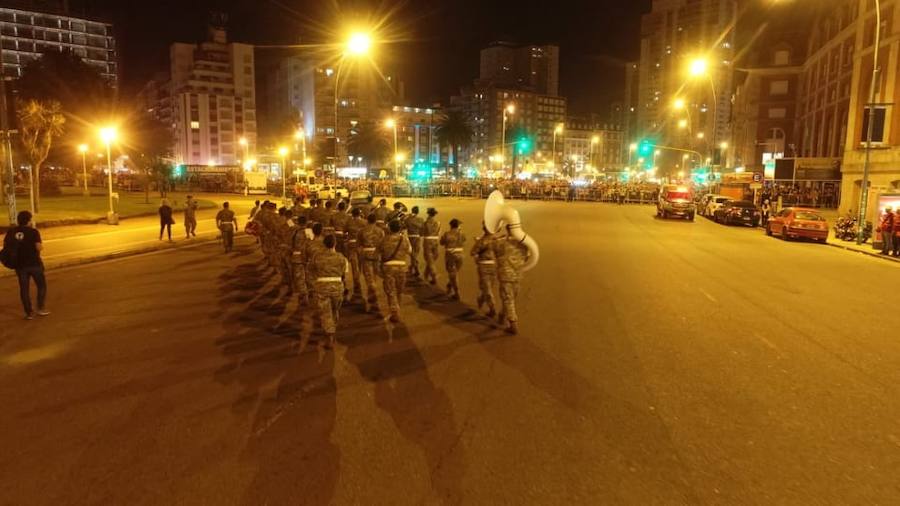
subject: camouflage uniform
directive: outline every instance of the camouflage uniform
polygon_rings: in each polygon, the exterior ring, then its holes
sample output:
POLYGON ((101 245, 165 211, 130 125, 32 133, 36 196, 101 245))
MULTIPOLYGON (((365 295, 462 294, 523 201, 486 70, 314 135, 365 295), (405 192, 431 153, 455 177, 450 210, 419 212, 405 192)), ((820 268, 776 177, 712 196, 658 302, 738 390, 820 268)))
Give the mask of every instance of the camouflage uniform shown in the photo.
POLYGON ((334 221, 337 211, 332 207, 334 203, 329 202, 324 214, 322 223, 323 227, 323 237, 330 235, 334 235, 335 231, 334 221))
POLYGON ((309 292, 307 284, 307 263, 306 259, 307 245, 310 240, 306 237, 306 229, 299 227, 292 228, 291 247, 292 253, 291 262, 293 277, 293 285, 295 292, 299 297, 302 304, 306 305, 309 301, 309 292))
POLYGON ((277 268, 278 264, 274 255, 277 250, 277 244, 274 237, 275 231, 274 222, 278 217, 268 207, 263 207, 255 215, 253 221, 260 224, 260 243, 263 254, 270 267, 277 268))
POLYGON ((279 271, 282 276, 283 283, 293 290, 294 277, 293 272, 291 242, 294 228, 289 225, 285 219, 277 216, 275 222, 275 232, 277 263, 279 271))
POLYGON ((332 249, 324 249, 315 256, 311 266, 311 276, 315 281, 315 294, 316 306, 324 333, 329 336, 335 335, 344 293, 344 278, 346 274, 348 265, 345 257, 332 249))
POLYGON ((328 218, 328 215, 322 204, 322 201, 319 201, 316 207, 311 208, 309 212, 308 219, 308 224, 311 228, 311 226, 316 223, 322 223, 324 229, 326 222, 328 218))
POLYGON ((430 279, 432 283, 436 283, 436 275, 434 265, 438 258, 440 233, 441 224, 433 217, 429 216, 425 221, 423 227, 423 236, 424 257, 426 266, 424 276, 426 280, 430 279))
POLYGON ((405 221, 405 226, 412 248, 410 268, 411 275, 417 277, 420 275, 418 258, 421 252, 422 238, 421 236, 424 222, 416 213, 407 217, 405 221))
MULTIPOLYGON (((306 241, 305 253, 304 257, 306 268, 308 273, 311 272, 313 266, 317 255, 325 251, 324 240, 322 235, 306 241)), ((306 276, 306 280, 308 295, 311 300, 315 300, 315 276, 311 275, 306 276)))
POLYGON ((486 233, 474 243, 471 253, 475 260, 477 267, 480 293, 478 299, 478 307, 480 308, 487 303, 489 310, 489 315, 493 316, 495 313, 495 298, 494 293, 498 284, 496 259, 493 247, 493 243, 495 238, 492 234, 486 233))
POLYGON ((366 309, 368 310, 370 305, 377 303, 377 293, 375 288, 376 280, 376 271, 379 262, 378 247, 381 243, 384 237, 384 232, 378 225, 372 224, 367 224, 360 232, 358 236, 358 244, 362 257, 362 262, 361 269, 367 286, 366 309))
POLYGON ((457 228, 449 230, 443 234, 440 240, 440 244, 445 247, 445 266, 448 276, 448 293, 453 294, 455 298, 459 298, 458 274, 463 264, 463 260, 464 250, 463 246, 466 242, 466 238, 463 232, 457 228))
POLYGON ((407 271, 411 252, 411 246, 405 234, 397 232, 384 237, 378 249, 378 253, 383 266, 383 285, 388 301, 392 321, 398 321, 402 295, 406 282, 407 271))
POLYGON ((520 242, 508 236, 503 236, 496 239, 493 243, 493 248, 497 264, 497 272, 500 289, 500 297, 503 305, 500 317, 514 323, 518 320, 515 303, 518 292, 521 273, 521 269, 528 257, 528 249, 520 242))
POLYGON ((337 241, 336 246, 336 251, 345 255, 346 255, 346 250, 345 246, 346 242, 346 237, 347 225, 352 217, 345 212, 338 210, 332 217, 331 223, 334 228, 335 237, 337 241))
POLYGON ((359 232, 363 230, 367 224, 362 218, 351 218, 345 226, 345 231, 347 239, 345 245, 346 255, 351 267, 353 282, 353 293, 362 295, 362 291, 360 263, 359 232))
POLYGON ((378 205, 372 212, 376 217, 376 224, 383 229, 387 228, 386 227, 386 222, 387 218, 391 211, 385 206, 378 205))

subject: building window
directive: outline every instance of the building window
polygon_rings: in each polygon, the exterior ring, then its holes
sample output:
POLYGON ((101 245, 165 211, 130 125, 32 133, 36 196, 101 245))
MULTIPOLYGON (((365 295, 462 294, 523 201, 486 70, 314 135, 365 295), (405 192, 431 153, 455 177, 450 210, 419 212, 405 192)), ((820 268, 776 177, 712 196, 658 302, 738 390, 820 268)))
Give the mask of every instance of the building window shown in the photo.
MULTIPOLYGON (((872 143, 880 143, 884 142, 884 133, 886 109, 885 107, 874 107, 874 122, 872 134, 872 143)), ((866 108, 864 113, 862 133, 860 142, 864 144, 868 141, 868 131, 870 112, 872 108, 866 108)))
POLYGON ((785 108, 770 108, 768 112, 768 117, 771 119, 781 119, 786 117, 787 112, 785 108))
POLYGON ((779 50, 774 52, 774 65, 790 65, 790 50, 779 50))
POLYGON ((788 94, 789 88, 789 83, 787 80, 771 81, 770 84, 770 95, 784 95, 788 94))
POLYGON ((195 130, 199 130, 200 126, 200 125, 199 121, 191 121, 191 129, 195 130))

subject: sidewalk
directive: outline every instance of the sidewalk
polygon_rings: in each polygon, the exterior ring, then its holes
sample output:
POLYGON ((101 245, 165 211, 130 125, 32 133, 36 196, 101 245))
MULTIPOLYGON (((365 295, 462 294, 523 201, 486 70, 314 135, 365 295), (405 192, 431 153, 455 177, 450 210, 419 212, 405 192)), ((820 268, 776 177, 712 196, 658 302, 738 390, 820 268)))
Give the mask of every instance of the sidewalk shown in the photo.
MULTIPOLYGON (((101 261, 119 257, 167 249, 183 247, 216 240, 219 234, 215 222, 216 209, 198 210, 197 237, 185 239, 183 212, 175 213, 176 224, 172 226, 173 243, 169 243, 166 238, 159 240, 160 221, 157 216, 130 219, 121 221, 116 227, 104 224, 77 225, 54 227, 40 230, 44 246, 42 255, 45 265, 48 269, 101 261)), ((236 214, 241 230, 249 216, 249 212, 253 205, 252 200, 241 201, 245 198, 227 198, 236 214)), ((14 275, 13 271, 3 268, 0 272, 0 277, 14 275)))
POLYGON ((840 215, 836 210, 824 210, 820 213, 827 219, 829 226, 829 232, 828 245, 834 247, 867 255, 883 259, 889 261, 900 262, 900 258, 881 255, 879 250, 874 249, 871 238, 868 242, 858 246, 855 241, 844 241, 835 237, 834 229, 834 225, 840 215))

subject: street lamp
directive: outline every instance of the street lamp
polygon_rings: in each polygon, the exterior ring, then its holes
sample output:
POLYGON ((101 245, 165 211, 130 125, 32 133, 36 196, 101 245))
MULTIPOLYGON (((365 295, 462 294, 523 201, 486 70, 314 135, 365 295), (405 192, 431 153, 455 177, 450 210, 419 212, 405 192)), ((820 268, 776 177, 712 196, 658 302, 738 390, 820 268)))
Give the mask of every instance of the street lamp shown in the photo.
POLYGON ((77 147, 82 157, 83 167, 83 195, 89 198, 90 194, 88 187, 86 168, 86 154, 90 147, 86 144, 81 144, 77 147))
POLYGON ((876 18, 874 28, 875 36, 873 52, 873 67, 869 93, 869 102, 866 107, 869 113, 866 128, 866 137, 865 154, 861 187, 861 199, 859 208, 857 245, 863 244, 868 202, 868 193, 871 150, 875 120, 876 84, 878 80, 880 71, 879 62, 879 55, 881 40, 881 0, 874 0, 876 18))
POLYGON ((398 177, 400 173, 399 167, 398 152, 398 145, 397 124, 396 120, 392 118, 385 121, 385 126, 393 131, 393 136, 394 158, 395 162, 394 169, 395 177, 398 177))
POLYGON ((691 61, 688 69, 690 76, 696 79, 706 77, 708 80, 712 94, 713 110, 713 115, 712 126, 713 130, 712 145, 716 145, 716 139, 718 132, 718 103, 716 86, 710 69, 709 60, 704 57, 698 57, 691 61))
POLYGON ((282 198, 285 205, 287 204, 286 193, 287 164, 287 156, 289 152, 287 147, 281 146, 283 147, 279 147, 278 152, 281 157, 282 161, 282 168, 281 172, 282 184, 282 198))
POLYGON ((117 139, 117 131, 115 127, 109 126, 100 129, 99 134, 101 140, 105 145, 107 153, 108 181, 108 193, 109 209, 107 217, 108 224, 113 225, 118 224, 118 217, 114 210, 113 203, 112 167, 111 160, 111 143, 117 139))
POLYGON ((594 135, 591 139, 590 150, 590 166, 593 167, 594 165, 594 154, 595 146, 600 143, 600 138, 598 135, 594 135))
MULTIPOLYGON (((349 56, 359 58, 366 56, 371 52, 371 47, 373 43, 371 36, 367 33, 363 32, 355 32, 350 35, 345 43, 345 47, 344 56, 349 56)), ((339 81, 341 73, 343 59, 338 64, 338 68, 335 75, 334 90, 334 130, 333 132, 335 140, 335 169, 338 163, 339 123, 338 107, 339 105, 339 81)))
POLYGON ((709 65, 707 58, 699 57, 692 60, 689 65, 689 72, 691 76, 695 77, 699 77, 707 74, 709 65))
POLYGON ((557 158, 557 137, 563 133, 564 126, 562 124, 558 124, 554 129, 553 142, 553 159, 554 164, 557 158))
POLYGON ((685 108, 686 104, 684 99, 680 98, 676 98, 673 102, 673 108, 676 110, 681 110, 685 108))
MULTIPOLYGON (((506 127, 508 119, 508 115, 511 115, 515 113, 515 104, 509 104, 503 109, 502 116, 501 146, 501 153, 500 158, 501 164, 505 162, 505 147, 506 127)), ((500 167, 503 168, 503 165, 500 167)))

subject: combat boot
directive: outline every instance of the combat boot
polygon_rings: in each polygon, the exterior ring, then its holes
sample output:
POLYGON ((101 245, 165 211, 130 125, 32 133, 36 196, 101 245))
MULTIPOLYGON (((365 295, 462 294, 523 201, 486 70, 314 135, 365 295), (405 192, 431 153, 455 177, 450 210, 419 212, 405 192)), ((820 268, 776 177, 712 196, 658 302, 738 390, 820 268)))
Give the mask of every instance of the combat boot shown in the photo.
POLYGON ((508 328, 506 330, 507 333, 513 335, 517 335, 518 333, 518 329, 517 322, 514 321, 510 321, 509 324, 508 328))
POLYGON ((393 323, 399 323, 401 320, 398 312, 392 311, 389 320, 393 323))

